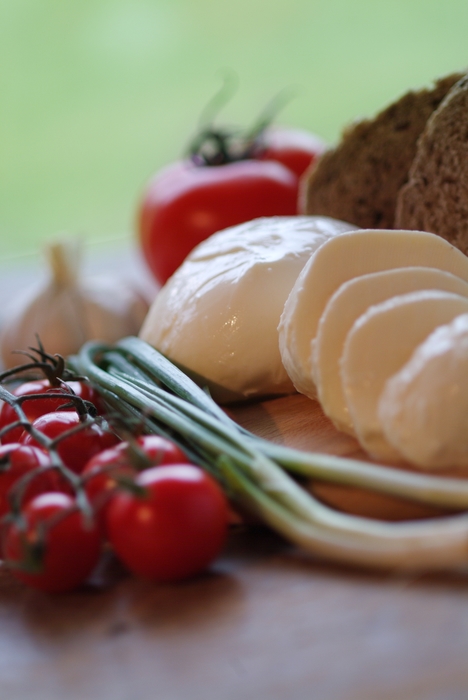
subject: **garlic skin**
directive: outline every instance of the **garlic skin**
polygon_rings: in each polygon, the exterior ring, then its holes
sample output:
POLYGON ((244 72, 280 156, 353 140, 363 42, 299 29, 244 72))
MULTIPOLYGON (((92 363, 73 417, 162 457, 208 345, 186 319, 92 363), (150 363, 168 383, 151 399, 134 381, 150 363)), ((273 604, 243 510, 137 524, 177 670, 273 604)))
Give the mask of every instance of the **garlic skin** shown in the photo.
POLYGON ((107 275, 84 278, 80 276, 81 243, 75 238, 53 242, 47 245, 45 251, 50 269, 50 278, 47 282, 29 289, 9 309, 0 332, 0 355, 4 366, 8 369, 26 362, 25 356, 16 352, 26 350, 30 347, 37 347, 38 336, 46 352, 66 356, 77 352, 86 340, 99 340, 112 343, 125 336, 137 334, 148 310, 148 304, 139 292, 118 278, 107 275))

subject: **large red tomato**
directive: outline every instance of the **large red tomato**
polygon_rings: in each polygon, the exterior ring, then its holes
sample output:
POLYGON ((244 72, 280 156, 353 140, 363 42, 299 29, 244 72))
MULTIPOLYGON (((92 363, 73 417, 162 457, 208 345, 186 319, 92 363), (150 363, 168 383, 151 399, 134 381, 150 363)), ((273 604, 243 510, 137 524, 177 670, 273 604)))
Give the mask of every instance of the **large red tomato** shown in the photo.
POLYGON ((275 160, 280 162, 291 170, 299 177, 323 154, 326 148, 325 142, 316 135, 305 130, 278 126, 274 126, 265 130, 259 140, 258 158, 262 160, 275 160))
POLYGON ((145 190, 139 209, 138 230, 143 252, 149 266, 158 281, 163 284, 180 265, 191 250, 199 243, 217 231, 256 218, 266 216, 287 216, 297 214, 299 177, 315 157, 323 151, 323 143, 313 135, 309 139, 297 130, 275 128, 262 133, 254 143, 230 153, 230 141, 219 139, 218 150, 211 159, 195 154, 192 158, 177 162, 165 168, 155 175, 145 190))

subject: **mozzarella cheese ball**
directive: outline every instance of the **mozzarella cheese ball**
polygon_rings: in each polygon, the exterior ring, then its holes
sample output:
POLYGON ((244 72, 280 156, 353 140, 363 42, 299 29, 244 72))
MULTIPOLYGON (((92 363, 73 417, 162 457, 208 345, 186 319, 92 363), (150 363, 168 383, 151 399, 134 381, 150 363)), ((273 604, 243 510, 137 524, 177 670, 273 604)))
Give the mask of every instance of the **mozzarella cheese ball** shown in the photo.
POLYGON ((214 398, 222 402, 241 398, 294 392, 294 387, 283 366, 279 350, 277 328, 284 304, 297 277, 312 253, 327 239, 354 228, 349 224, 324 217, 264 217, 218 232, 196 247, 159 292, 141 329, 140 337, 149 343, 209 388, 214 398))

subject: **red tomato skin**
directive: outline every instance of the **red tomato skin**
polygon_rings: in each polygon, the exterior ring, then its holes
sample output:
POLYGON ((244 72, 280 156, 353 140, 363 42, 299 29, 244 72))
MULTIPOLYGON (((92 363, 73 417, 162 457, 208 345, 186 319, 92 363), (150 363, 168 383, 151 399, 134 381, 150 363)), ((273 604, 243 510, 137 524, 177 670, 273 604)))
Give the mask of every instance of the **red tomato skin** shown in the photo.
MULTIPOLYGON (((112 489, 111 480, 112 470, 106 472, 106 468, 114 466, 118 468, 129 467, 125 473, 137 474, 139 465, 133 464, 128 442, 124 441, 116 445, 94 455, 87 463, 82 473, 83 478, 87 477, 86 482, 86 487, 90 486, 92 492, 96 495, 100 490, 94 484, 108 482, 104 490, 112 489), (89 478, 91 474, 96 476, 89 478)), ((138 437, 135 442, 149 460, 146 468, 171 464, 179 464, 190 463, 188 458, 182 450, 173 442, 161 436, 155 435, 144 435, 138 437)))
MULTIPOLYGON (((65 465, 75 473, 80 474, 89 460, 96 454, 117 444, 119 440, 114 434, 104 430, 96 423, 92 423, 80 431, 63 439, 57 447, 57 451, 65 465)), ((79 425, 80 419, 77 413, 73 411, 49 413, 41 416, 33 422, 33 427, 51 439, 54 439, 79 425)), ((20 443, 28 445, 40 446, 29 433, 23 432, 20 443)))
POLYGON ((175 163, 163 169, 151 180, 142 200, 138 226, 143 253, 150 268, 158 281, 162 284, 169 278, 195 246, 217 231, 256 218, 266 216, 295 215, 297 211, 298 179, 288 168, 274 161, 244 160, 218 166, 198 166, 188 160, 175 163))
MULTIPOLYGON (((86 526, 81 513, 77 510, 65 513, 74 506, 74 499, 66 494, 51 493, 38 496, 28 503, 22 512, 27 524, 25 535, 27 540, 33 543, 37 538, 37 530, 43 524, 54 520, 54 525, 50 527, 46 540, 46 553, 44 559, 43 572, 31 573, 12 567, 11 572, 17 579, 30 586, 47 592, 58 593, 72 590, 84 582, 98 562, 101 550, 101 537, 96 525, 86 526), (63 517, 55 520, 63 512, 63 517)), ((4 549, 6 559, 19 564, 24 558, 23 535, 13 523, 8 529, 5 536, 4 549)))
MULTIPOLYGON (((44 414, 54 412, 67 403, 67 399, 62 396, 55 398, 51 397, 27 400, 22 403, 22 407, 29 421, 33 422, 37 418, 44 414)), ((12 392, 16 396, 23 396, 33 394, 47 393, 52 395, 58 392, 63 394, 67 389, 52 387, 47 379, 23 383, 12 392)), ((85 400, 95 404, 99 402, 99 398, 92 386, 80 381, 70 381, 66 383, 72 390, 75 395, 85 400)), ((18 420, 18 415, 12 406, 6 403, 2 407, 0 413, 0 430, 18 420)), ((1 439, 2 444, 16 442, 20 439, 23 429, 19 427, 11 430, 4 434, 1 439)), ((65 410, 74 410, 70 408, 65 410)))
POLYGON ((126 458, 126 451, 127 443, 120 444, 98 453, 91 458, 87 463, 81 474, 87 496, 92 507, 97 521, 103 536, 107 537, 106 524, 106 516, 109 505, 118 485, 117 479, 123 477, 134 479, 138 472, 131 466, 126 458))
POLYGON ((274 160, 280 162, 296 174, 299 179, 305 172, 325 151, 327 147, 324 141, 314 134, 304 130, 278 126, 274 126, 265 130, 262 137, 258 155, 256 157, 260 160, 274 160))
POLYGON ((148 490, 145 498, 126 492, 118 492, 111 501, 107 514, 107 529, 111 543, 118 557, 133 573, 157 582, 179 581, 202 572, 220 552, 224 544, 227 531, 228 508, 225 497, 216 482, 202 470, 192 465, 169 465, 148 469, 138 475, 136 483, 148 490))
POLYGON ((159 466, 171 464, 180 464, 191 463, 187 456, 175 443, 168 439, 157 435, 143 435, 138 437, 136 441, 138 445, 152 463, 152 466, 159 466))
MULTIPOLYGON (((50 458, 45 452, 36 447, 23 445, 15 442, 0 446, 0 463, 8 462, 8 470, 0 472, 0 519, 9 511, 9 503, 8 496, 11 489, 18 480, 28 473, 40 467, 50 464, 50 458)), ((48 470, 32 479, 24 491, 22 498, 23 505, 30 501, 35 496, 45 492, 62 491, 66 488, 66 484, 61 484, 60 479, 54 470, 48 470)))

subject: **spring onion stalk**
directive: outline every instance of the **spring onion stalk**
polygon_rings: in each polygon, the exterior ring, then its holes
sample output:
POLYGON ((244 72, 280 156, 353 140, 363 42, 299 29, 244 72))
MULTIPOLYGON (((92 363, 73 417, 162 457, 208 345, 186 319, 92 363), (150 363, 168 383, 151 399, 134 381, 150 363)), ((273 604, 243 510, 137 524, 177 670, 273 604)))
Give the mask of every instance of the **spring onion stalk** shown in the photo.
POLYGON ((143 422, 145 431, 163 433, 176 439, 195 461, 215 475, 232 498, 250 509, 285 537, 316 554, 341 561, 368 565, 417 569, 442 568, 465 565, 468 553, 468 515, 463 514, 406 523, 386 523, 338 512, 322 504, 290 477, 285 469, 313 478, 356 485, 427 503, 462 509, 468 507, 468 491, 464 482, 464 497, 455 498, 457 487, 453 480, 406 474, 397 470, 319 454, 308 454, 275 446, 248 433, 226 416, 210 397, 157 351, 136 338, 127 338, 111 347, 89 342, 71 362, 101 391, 112 408, 143 422))
POLYGON ((274 529, 293 542, 312 554, 343 563, 381 568, 390 568, 413 571, 434 569, 439 570, 467 565, 467 516, 456 518, 445 518, 444 527, 439 529, 440 521, 434 528, 432 534, 428 532, 423 536, 419 533, 400 532, 400 537, 396 531, 400 523, 396 523, 388 526, 389 530, 395 529, 394 536, 384 537, 376 537, 366 540, 358 539, 345 530, 340 532, 332 531, 305 521, 273 500, 264 492, 253 484, 240 472, 225 463, 224 468, 230 471, 231 485, 237 488, 239 500, 274 529))
MULTIPOLYGON (((196 421, 195 429, 190 423, 175 422, 176 427, 180 426, 183 433, 190 439, 194 430, 200 445, 208 451, 214 450, 215 454, 223 454, 239 463, 245 472, 251 476, 264 491, 276 497, 277 501, 288 507, 292 507, 301 517, 314 523, 333 528, 338 526, 365 537, 372 533, 379 532, 383 535, 388 535, 389 528, 388 524, 371 521, 371 527, 367 519, 348 516, 334 511, 312 497, 292 480, 273 462, 260 452, 252 449, 247 441, 242 441, 241 448, 235 449, 232 444, 239 440, 239 435, 232 435, 232 430, 221 424, 216 425, 216 420, 190 405, 166 394, 166 401, 177 405, 196 421), (204 436, 202 427, 212 432, 204 436), (222 442, 223 437, 228 439, 227 443, 222 442)), ((143 403, 147 409, 154 408, 152 392, 145 385, 138 388, 144 396, 143 403)), ((120 373, 115 373, 116 377, 126 384, 129 391, 133 391, 134 381, 130 382, 120 373)), ((161 389, 155 388, 156 394, 164 393, 161 389)), ((163 417, 170 422, 164 409, 163 417)))
POLYGON ((441 508, 456 510, 468 509, 468 480, 447 478, 407 472, 383 465, 376 465, 349 458, 341 458, 331 455, 316 453, 306 453, 257 438, 262 444, 258 446, 264 454, 274 460, 290 472, 304 477, 337 484, 356 487, 374 491, 441 508))
MULTIPOLYGON (((382 465, 377 466, 361 461, 318 453, 308 453, 272 443, 254 435, 236 425, 207 394, 161 355, 141 341, 137 341, 138 345, 134 347, 134 338, 122 342, 122 347, 129 346, 133 352, 132 362, 126 360, 120 352, 107 353, 107 357, 113 360, 114 365, 108 368, 111 373, 116 366, 146 387, 162 381, 171 391, 227 424, 233 425, 252 441, 261 452, 275 461, 292 473, 309 478, 368 489, 430 505, 457 510, 468 509, 468 481, 460 479, 450 479, 406 472, 382 465)), ((167 401, 172 401, 172 394, 166 394, 167 401)))
MULTIPOLYGON (((133 378, 136 386, 147 389, 149 376, 152 381, 160 381, 182 398, 217 418, 224 424, 233 425, 252 441, 259 450, 290 472, 303 477, 344 485, 362 488, 414 501, 427 505, 456 510, 468 509, 468 480, 450 479, 410 473, 385 466, 377 466, 361 461, 318 453, 308 453, 272 443, 252 434, 236 425, 214 401, 182 372, 160 355, 158 359, 153 355, 156 351, 149 347, 150 353, 144 352, 134 356, 133 364, 117 352, 108 353, 108 358, 113 360, 113 372, 118 368, 133 378)), ((166 400, 171 401, 171 394, 166 394, 166 400)))

